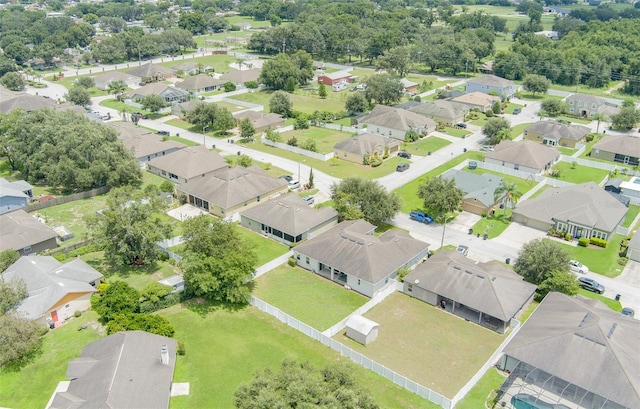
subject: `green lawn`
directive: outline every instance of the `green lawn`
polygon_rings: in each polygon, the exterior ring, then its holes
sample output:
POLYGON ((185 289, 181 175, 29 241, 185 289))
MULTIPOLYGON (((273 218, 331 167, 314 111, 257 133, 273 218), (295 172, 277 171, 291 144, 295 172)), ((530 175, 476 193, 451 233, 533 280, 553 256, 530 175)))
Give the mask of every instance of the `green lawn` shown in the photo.
POLYGON ((367 302, 367 298, 353 291, 346 290, 341 286, 316 274, 310 272, 299 267, 291 267, 285 264, 256 279, 256 287, 253 293, 256 297, 280 309, 307 324, 321 331, 326 330, 344 318, 367 302))
POLYGON ((445 139, 434 136, 430 136, 416 142, 410 143, 403 142, 401 145, 403 150, 411 153, 418 156, 428 156, 430 151, 432 153, 452 143, 445 139))
POLYGON ((288 252, 289 251, 289 247, 246 228, 238 226, 237 230, 241 238, 247 242, 249 246, 255 250, 258 260, 257 265, 260 266, 288 252))
MULTIPOLYGON (((492 401, 497 394, 497 390, 502 384, 506 378, 504 374, 492 367, 486 372, 483 376, 456 406, 456 409, 473 409, 484 408, 487 401, 492 401)), ((490 402, 489 407, 492 407, 492 403, 490 402)))
POLYGON ((523 108, 524 106, 519 104, 513 103, 510 102, 504 110, 504 113, 507 114, 513 114, 513 111, 517 108, 523 108))
POLYGON ((487 235, 489 240, 490 239, 497 237, 510 225, 511 209, 507 207, 506 218, 504 216, 504 211, 500 209, 496 209, 494 216, 489 216, 481 218, 477 223, 472 226, 473 234, 487 235))
POLYGON ((331 153, 335 144, 341 141, 348 139, 352 136, 350 133, 327 128, 311 127, 307 129, 299 129, 282 133, 281 134, 283 143, 294 137, 298 140, 298 146, 303 146, 307 140, 313 140, 316 142, 317 152, 324 154, 331 153))
POLYGON ((549 185, 544 184, 546 185, 543 186, 530 196, 529 199, 532 199, 538 196, 548 188, 549 188, 549 185))
POLYGON ((401 197, 401 211, 405 213, 409 213, 413 210, 423 208, 423 200, 418 197, 417 194, 418 189, 428 178, 435 177, 441 174, 468 159, 477 159, 478 152, 468 151, 425 174, 417 178, 397 189, 393 191, 401 197))
POLYGON ((616 234, 609 238, 608 244, 607 248, 594 247, 582 247, 565 244, 559 241, 554 241, 569 252, 570 258, 578 260, 587 266, 593 272, 609 277, 617 277, 622 271, 623 267, 617 263, 620 244, 624 236, 616 234))
POLYGON ((572 124, 578 124, 587 125, 591 123, 592 121, 587 119, 583 119, 572 116, 562 115, 557 115, 559 116, 550 117, 550 119, 557 120, 562 120, 570 122, 572 124))
MULTIPOLYGON (((170 404, 171 409, 190 408, 233 408, 233 394, 240 385, 250 381, 254 373, 269 368, 276 370, 284 359, 307 361, 318 367, 324 366, 331 362, 351 362, 320 343, 289 327, 277 319, 250 307, 235 311, 215 307, 205 304, 196 304, 189 308, 174 306, 159 313, 167 317, 176 328, 175 338, 183 342, 186 348, 186 355, 177 358, 174 382, 190 382, 190 395, 172 398, 170 404)), ((438 407, 366 369, 354 365, 352 371, 358 383, 366 387, 381 408, 398 409, 424 408, 434 409, 438 407)))
POLYGON ((170 140, 182 143, 185 145, 190 146, 195 146, 200 145, 199 143, 186 139, 176 136, 167 136, 169 137, 164 137, 168 140, 170 140))
POLYGON ((165 114, 154 113, 140 108, 133 107, 115 99, 109 99, 100 102, 100 105, 109 108, 117 110, 119 112, 125 112, 123 111, 130 112, 137 111, 142 113, 150 119, 157 119, 161 117, 165 116, 165 114))
POLYGON ((153 184, 159 187, 166 179, 154 174, 147 171, 143 171, 142 173, 143 177, 143 183, 142 188, 146 187, 148 185, 153 184))
MULTIPOLYGON (((289 94, 293 106, 293 110, 299 111, 310 114, 316 111, 324 111, 337 112, 344 111, 344 102, 346 99, 347 93, 344 92, 334 93, 329 90, 327 98, 323 99, 320 98, 312 92, 305 92, 305 95, 300 95, 299 93, 289 94)), ((262 105, 265 113, 269 112, 269 100, 274 91, 260 91, 258 92, 233 95, 233 99, 239 100, 262 105)))
POLYGON ((581 288, 578 293, 578 294, 587 298, 594 299, 598 300, 602 302, 614 311, 619 312, 622 310, 622 306, 620 302, 614 299, 610 298, 604 296, 581 288))
POLYGON ((517 94, 518 98, 525 100, 537 101, 541 101, 547 99, 562 100, 563 98, 562 96, 547 94, 535 94, 528 92, 523 91, 519 91, 517 94))
POLYGON ((80 356, 83 348, 86 344, 98 340, 102 335, 97 322, 97 314, 93 312, 88 312, 77 318, 72 319, 62 326, 48 333, 44 338, 43 343, 42 354, 31 363, 18 372, 0 372, 0 406, 15 408, 41 408, 45 407, 58 382, 67 380, 66 376, 67 366, 72 359, 80 356), (82 331, 77 331, 82 323, 88 323, 89 327, 82 331))
POLYGON ((486 361, 501 343, 504 337, 478 325, 468 322, 435 307, 401 293, 394 293, 364 315, 381 325, 377 340, 366 347, 346 337, 344 333, 337 334, 334 338, 395 371, 449 398, 453 397, 486 361))
POLYGON ((471 132, 464 129, 448 127, 443 128, 445 129, 439 130, 439 131, 448 135, 461 138, 471 134, 471 132))
POLYGON ((568 156, 572 156, 577 150, 575 149, 564 147, 556 147, 562 154, 568 156))
POLYGON ((622 227, 631 227, 632 224, 636 217, 640 212, 640 206, 636 205, 630 205, 626 214, 624 220, 621 224, 622 227))
POLYGON ((376 167, 372 167, 343 160, 337 158, 327 161, 302 156, 298 154, 274 147, 263 145, 259 139, 254 142, 241 143, 248 148, 286 158, 294 161, 303 163, 336 178, 359 177, 369 179, 375 179, 394 172, 398 164, 402 162, 401 158, 393 156, 383 161, 382 165, 376 167))
POLYGON ((560 176, 554 179, 556 179, 576 184, 591 182, 600 183, 609 173, 607 170, 594 168, 575 164, 575 165, 571 162, 566 162, 562 161, 555 164, 554 167, 560 170, 560 176))
POLYGON ((511 128, 511 138, 513 139, 523 133, 525 128, 531 125, 531 123, 522 123, 511 128))
POLYGON ((220 73, 227 73, 230 69, 229 64, 238 61, 235 56, 228 54, 217 54, 215 55, 208 55, 203 57, 189 58, 183 58, 182 56, 170 57, 164 58, 164 62, 157 64, 167 68, 171 68, 184 62, 189 62, 200 63, 204 65, 213 67, 215 72, 220 73))

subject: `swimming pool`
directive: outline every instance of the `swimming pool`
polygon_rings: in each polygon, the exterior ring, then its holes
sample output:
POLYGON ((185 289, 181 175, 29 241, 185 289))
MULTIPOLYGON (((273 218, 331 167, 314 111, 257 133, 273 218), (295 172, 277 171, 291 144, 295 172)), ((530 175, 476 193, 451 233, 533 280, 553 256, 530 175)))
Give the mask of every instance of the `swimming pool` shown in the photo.
POLYGON ((525 394, 516 394, 511 399, 511 405, 516 409, 571 409, 566 406, 561 404, 553 404, 545 402, 531 395, 525 394))

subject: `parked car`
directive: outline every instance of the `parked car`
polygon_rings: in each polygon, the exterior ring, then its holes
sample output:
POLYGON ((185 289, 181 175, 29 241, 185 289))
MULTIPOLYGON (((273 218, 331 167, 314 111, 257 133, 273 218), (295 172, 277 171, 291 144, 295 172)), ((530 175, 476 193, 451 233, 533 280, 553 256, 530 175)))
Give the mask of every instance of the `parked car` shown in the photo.
POLYGON ((131 116, 135 116, 141 119, 147 119, 147 118, 143 113, 139 112, 135 111, 137 112, 132 112, 131 116))
POLYGON ((434 221, 433 217, 424 212, 420 211, 411 211, 409 217, 410 215, 410 219, 420 222, 428 224, 433 222, 434 221))
POLYGON ((517 115, 521 113, 521 108, 515 108, 513 111, 513 115, 517 115))
POLYGON ((570 270, 571 272, 585 274, 589 272, 589 268, 578 261, 576 260, 570 260, 569 262, 570 270))
POLYGON ((634 317, 635 313, 635 312, 632 308, 626 307, 621 310, 621 312, 622 314, 630 317, 634 317))
POLYGON ((288 175, 282 175, 284 176, 280 176, 278 177, 287 181, 287 182, 291 182, 293 180, 292 176, 288 175))
POLYGON ((314 196, 310 195, 306 195, 308 196, 304 196, 303 199, 308 205, 313 205, 315 201, 315 200, 314 196))
POLYGON ((170 136, 170 132, 168 131, 162 130, 157 131, 157 135, 170 136))
POLYGON ((459 245, 456 250, 460 253, 465 256, 469 255, 468 254, 469 249, 468 246, 460 245, 459 245))
POLYGON ((411 159, 411 153, 405 151, 402 151, 398 152, 397 156, 403 158, 407 159, 411 159))
POLYGON ((403 172, 409 169, 409 164, 405 163, 401 163, 403 164, 399 164, 396 169, 397 172, 403 172))
POLYGON ((602 294, 605 292, 605 288, 603 285, 592 279, 587 277, 579 277, 578 279, 580 287, 586 290, 596 292, 594 293, 602 294))
POLYGON ((289 190, 294 190, 299 188, 300 186, 300 185, 299 181, 295 180, 291 180, 293 181, 289 181, 288 186, 289 190))
POLYGON ((457 127, 465 129, 467 128, 467 124, 463 122, 458 123, 457 124, 456 123, 457 127))
POLYGON ((492 146, 486 145, 485 145, 480 148, 481 151, 493 151, 495 150, 492 146))

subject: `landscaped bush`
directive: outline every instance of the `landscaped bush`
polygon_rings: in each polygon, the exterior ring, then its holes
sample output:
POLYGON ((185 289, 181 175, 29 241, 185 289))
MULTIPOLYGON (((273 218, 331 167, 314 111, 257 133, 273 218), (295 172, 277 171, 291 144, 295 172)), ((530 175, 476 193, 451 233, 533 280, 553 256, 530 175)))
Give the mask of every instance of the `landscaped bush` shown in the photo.
POLYGON ((315 140, 313 139, 307 139, 300 147, 304 149, 313 152, 317 152, 317 145, 315 140))
POLYGON ((186 349, 184 343, 178 340, 176 353, 181 356, 187 355, 186 354, 186 349))
POLYGON ((188 298, 184 292, 181 293, 172 293, 168 294, 161 298, 157 301, 144 301, 140 303, 140 313, 151 313, 178 304, 188 298))
POLYGON ((293 146, 298 146, 298 141, 296 137, 294 136, 287 141, 287 143, 288 145, 293 146))
POLYGON ((288 261, 289 266, 294 267, 295 267, 297 263, 296 259, 293 256, 289 258, 288 261))
POLYGON ((608 243, 606 240, 604 240, 592 237, 590 240, 590 243, 599 247, 601 247, 606 248, 608 243))
POLYGON ((584 247, 588 247, 589 243, 589 239, 585 238, 580 238, 578 241, 578 246, 584 247))
POLYGON ((376 158, 376 159, 371 161, 370 166, 373 167, 377 167, 381 165, 383 161, 381 158, 376 158))
POLYGON ((628 258, 626 257, 622 257, 617 260, 617 263, 622 266, 626 266, 627 262, 628 262, 628 258))
POLYGON ((568 233, 567 232, 564 236, 565 241, 571 241, 572 239, 572 235, 568 233))
POLYGON ((76 318, 80 317, 82 313, 80 312, 82 311, 76 310, 74 313, 74 317, 76 317, 76 318))
POLYGON ((494 116, 494 112, 490 110, 488 110, 484 112, 486 117, 489 118, 494 116))

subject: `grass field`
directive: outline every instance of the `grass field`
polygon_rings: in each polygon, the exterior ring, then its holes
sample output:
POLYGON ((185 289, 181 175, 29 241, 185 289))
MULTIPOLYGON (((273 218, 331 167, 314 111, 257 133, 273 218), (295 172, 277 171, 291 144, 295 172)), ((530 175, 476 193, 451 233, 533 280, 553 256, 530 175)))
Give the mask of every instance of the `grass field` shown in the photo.
MULTIPOLYGON (((338 97, 330 97, 322 99, 309 93, 307 95, 289 94, 294 110, 310 114, 316 111, 327 111, 336 113, 344 110, 344 101, 347 95, 345 92, 339 93, 333 93, 329 91, 329 94, 337 94, 345 97, 342 100, 338 97)), ((265 113, 269 112, 269 100, 273 92, 271 91, 260 91, 258 92, 233 95, 233 99, 239 100, 256 104, 263 105, 265 113)))
POLYGON ((457 317, 425 303, 400 293, 394 293, 364 315, 381 325, 376 341, 366 347, 346 337, 344 333, 337 334, 334 338, 393 370, 447 397, 451 398, 473 375, 491 355, 503 340, 503 336, 457 317))
MULTIPOLYGON (((270 316, 250 307, 235 311, 231 311, 220 308, 214 309, 206 305, 196 305, 191 308, 175 306, 159 313, 167 317, 176 328, 175 338, 185 343, 186 355, 177 358, 173 382, 190 382, 190 395, 172 398, 170 404, 171 409, 192 408, 233 408, 233 394, 240 385, 250 381, 254 373, 269 368, 276 370, 284 359, 307 361, 320 368, 331 362, 351 362, 328 348, 270 316)), ((353 366, 352 372, 359 383, 368 389, 381 408, 396 409, 409 409, 416 408, 435 409, 439 407, 361 367, 353 366)))
POLYGON ((477 409, 486 407, 485 404, 489 399, 491 397, 495 396, 496 391, 504 381, 506 379, 505 375, 494 368, 490 368, 470 391, 465 396, 456 406, 456 409, 477 409))
POLYGON ((367 298, 353 291, 346 290, 341 286, 316 274, 310 272, 299 267, 291 267, 285 264, 256 279, 256 287, 254 291, 255 296, 291 315, 297 319, 321 331, 328 329, 367 302, 367 298))
POLYGON ((324 154, 331 153, 335 144, 341 141, 348 139, 352 136, 350 133, 327 128, 311 127, 307 129, 299 129, 282 133, 281 132, 282 140, 285 142, 294 137, 298 140, 298 146, 304 146, 307 140, 314 140, 317 147, 317 152, 324 154))
POLYGON ((531 125, 531 123, 522 123, 511 128, 511 138, 513 139, 522 134, 523 133, 525 128, 531 125))
POLYGON ((505 218, 504 210, 497 209, 494 215, 481 218, 477 223, 472 226, 473 233, 482 235, 487 234, 489 240, 499 236, 508 227, 510 223, 511 209, 507 207, 506 216, 505 218))
POLYGON ((598 183, 604 179, 609 173, 607 170, 594 168, 580 165, 569 162, 560 161, 553 166, 560 170, 560 176, 554 179, 556 179, 576 184, 591 182, 589 181, 598 183))
POLYGON ((622 227, 631 227, 631 226, 633 222, 640 212, 640 206, 636 205, 629 205, 628 211, 627 212, 625 216, 625 218, 621 224, 622 227))
POLYGON ((461 138, 471 134, 471 132, 464 129, 456 128, 446 127, 443 129, 438 131, 444 133, 448 135, 461 138))
POLYGON ((203 57, 189 58, 184 58, 184 56, 169 57, 162 59, 166 61, 157 64, 167 68, 171 68, 184 62, 189 62, 200 63, 206 66, 212 66, 215 73, 226 73, 231 70, 229 64, 236 62, 237 58, 234 55, 220 54, 208 55, 203 57))
POLYGON ((554 241, 570 253, 570 258, 578 260, 589 267, 590 271, 609 277, 615 277, 621 274, 623 267, 617 263, 618 258, 618 252, 621 242, 624 236, 616 234, 609 238, 607 248, 593 247, 584 247, 568 245, 560 241, 554 241))
POLYGON ((407 151, 415 155, 420 156, 428 156, 430 152, 432 153, 452 143, 445 139, 434 136, 430 136, 416 142, 410 143, 402 143, 402 150, 407 151))
POLYGON ((288 252, 289 251, 289 247, 277 242, 274 240, 261 235, 244 227, 238 226, 237 230, 240 236, 256 253, 258 261, 256 265, 260 266, 288 252))

